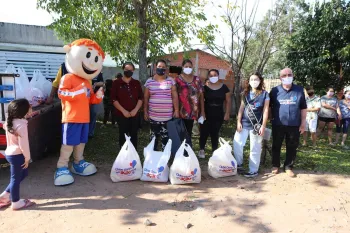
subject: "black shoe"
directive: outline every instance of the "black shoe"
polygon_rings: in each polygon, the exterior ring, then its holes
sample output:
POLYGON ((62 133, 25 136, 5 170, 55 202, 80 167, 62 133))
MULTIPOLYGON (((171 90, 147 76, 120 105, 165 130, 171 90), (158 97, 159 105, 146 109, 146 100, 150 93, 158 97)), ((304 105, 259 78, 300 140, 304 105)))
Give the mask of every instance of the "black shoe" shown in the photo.
POLYGON ((244 171, 243 165, 237 165, 237 170, 240 171, 244 171))
POLYGON ((248 178, 252 178, 258 176, 258 172, 253 172, 255 173, 249 172, 247 173, 245 173, 244 176, 248 178))

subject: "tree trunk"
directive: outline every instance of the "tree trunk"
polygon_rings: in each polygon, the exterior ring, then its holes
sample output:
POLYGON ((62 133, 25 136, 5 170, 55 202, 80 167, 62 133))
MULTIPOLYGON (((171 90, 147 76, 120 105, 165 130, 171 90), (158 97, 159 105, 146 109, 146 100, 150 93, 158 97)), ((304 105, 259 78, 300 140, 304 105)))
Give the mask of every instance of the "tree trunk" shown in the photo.
POLYGON ((148 5, 147 1, 142 2, 134 1, 135 8, 136 10, 136 14, 138 18, 138 26, 140 31, 139 34, 139 46, 138 50, 139 66, 139 79, 142 83, 146 81, 148 77, 147 66, 147 39, 148 41, 147 34, 147 23, 146 25, 147 19, 146 14, 148 5))

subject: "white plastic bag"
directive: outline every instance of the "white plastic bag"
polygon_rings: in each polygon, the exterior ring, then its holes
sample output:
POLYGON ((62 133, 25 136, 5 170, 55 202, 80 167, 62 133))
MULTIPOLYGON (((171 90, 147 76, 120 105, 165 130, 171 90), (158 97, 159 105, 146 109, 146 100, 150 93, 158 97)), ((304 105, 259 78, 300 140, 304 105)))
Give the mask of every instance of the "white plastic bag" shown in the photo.
POLYGON ((131 137, 126 136, 125 134, 126 141, 120 151, 112 167, 110 176, 112 181, 115 182, 127 181, 140 179, 142 174, 142 168, 139 156, 130 139, 131 137))
POLYGON ((237 173, 237 163, 235 159, 232 154, 232 148, 227 141, 220 137, 219 141, 221 146, 217 149, 214 151, 213 156, 209 159, 208 166, 208 174, 214 178, 224 177, 236 175, 237 173))
POLYGON ((51 82, 46 79, 43 75, 40 70, 34 70, 32 80, 31 79, 30 85, 32 88, 36 88, 40 90, 44 96, 46 98, 47 98, 51 91, 51 86, 52 86, 51 82))
POLYGON ((198 160, 195 154, 190 146, 184 141, 179 148, 175 155, 175 157, 172 165, 170 169, 170 180, 171 184, 179 184, 200 183, 201 181, 201 171, 198 160), (187 151, 188 155, 188 157, 184 157, 184 151, 187 151))
POLYGON ((27 76, 25 72, 22 68, 18 68, 18 70, 17 71, 13 64, 9 64, 11 65, 8 65, 5 71, 5 73, 18 74, 21 76, 15 78, 15 91, 16 97, 17 99, 21 98, 25 98, 29 100, 31 99, 30 92, 29 81, 27 76))
POLYGON ((44 103, 46 99, 41 90, 37 88, 32 88, 30 89, 30 93, 31 99, 29 101, 32 106, 35 107, 39 105, 44 103))
POLYGON ((172 143, 171 139, 169 139, 165 147, 163 152, 158 151, 154 151, 155 137, 154 137, 148 146, 144 148, 144 154, 145 160, 143 166, 143 173, 141 179, 142 181, 161 182, 167 182, 169 177, 169 169, 168 165, 167 165, 171 155, 171 149, 172 143))

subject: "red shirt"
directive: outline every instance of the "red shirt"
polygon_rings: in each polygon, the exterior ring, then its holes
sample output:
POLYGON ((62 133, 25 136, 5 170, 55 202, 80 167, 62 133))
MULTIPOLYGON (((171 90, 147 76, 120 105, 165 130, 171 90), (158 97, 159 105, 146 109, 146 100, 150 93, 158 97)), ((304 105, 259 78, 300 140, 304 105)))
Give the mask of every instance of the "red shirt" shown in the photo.
MULTIPOLYGON (((138 100, 143 100, 143 93, 140 82, 139 81, 132 78, 130 82, 128 83, 124 82, 122 78, 115 80, 112 85, 110 98, 113 104, 114 101, 118 101, 121 106, 127 111, 131 111, 136 107, 138 100)), ((114 107, 114 114, 118 116, 124 116, 119 110, 114 107)))

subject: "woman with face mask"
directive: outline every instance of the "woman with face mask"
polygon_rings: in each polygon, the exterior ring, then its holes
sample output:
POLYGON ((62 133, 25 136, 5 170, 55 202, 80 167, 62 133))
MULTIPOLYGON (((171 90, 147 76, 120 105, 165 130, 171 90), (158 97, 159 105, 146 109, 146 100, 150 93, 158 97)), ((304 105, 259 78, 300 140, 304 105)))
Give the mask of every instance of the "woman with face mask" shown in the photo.
POLYGON ((158 60, 156 63, 156 74, 152 77, 147 80, 145 84, 144 97, 144 119, 150 122, 151 130, 151 139, 156 136, 156 140, 154 150, 157 150, 158 138, 161 138, 162 150, 163 150, 169 139, 166 123, 174 117, 178 119, 179 115, 178 96, 174 80, 166 75, 166 67, 167 69, 166 61, 162 60, 158 60))
POLYGON ((314 88, 311 86, 307 86, 305 89, 306 94, 305 92, 307 106, 307 110, 306 123, 305 131, 303 134, 303 144, 301 145, 306 146, 307 144, 307 140, 308 132, 310 132, 313 145, 314 149, 316 146, 316 133, 317 127, 318 113, 321 107, 320 99, 319 97, 315 95, 314 88))
POLYGON ((212 152, 218 148, 219 132, 224 120, 228 121, 230 116, 231 98, 231 94, 227 86, 218 81, 219 79, 219 71, 215 69, 211 69, 208 73, 208 84, 204 86, 204 99, 205 111, 206 119, 203 124, 200 124, 200 150, 198 156, 200 158, 205 158, 205 147, 208 136, 210 135, 211 139, 212 148, 212 152), (224 110, 224 102, 225 104, 225 113, 224 110))
POLYGON ((119 131, 119 144, 120 148, 124 145, 125 141, 125 134, 131 137, 131 141, 137 150, 138 135, 138 131, 140 126, 139 109, 141 108, 143 101, 143 94, 140 82, 132 78, 135 68, 132 62, 127 62, 122 65, 123 73, 123 77, 118 79, 114 81, 112 85, 110 98, 113 104, 114 108, 114 113, 116 117, 118 125, 119 131))
POLYGON ((257 72, 250 76, 242 96, 242 100, 237 119, 237 129, 233 141, 234 154, 238 164, 238 168, 242 170, 243 160, 243 150, 249 135, 250 139, 250 147, 249 168, 249 172, 245 173, 244 177, 254 177, 258 176, 262 146, 262 142, 264 133, 268 119, 269 104, 270 102, 269 94, 263 89, 265 89, 263 77, 257 72))
MULTIPOLYGON (((198 119, 201 115, 205 119, 204 105, 203 86, 201 81, 199 77, 193 75, 193 65, 191 60, 187 59, 183 61, 182 66, 183 71, 175 80, 178 94, 179 98, 179 117, 183 119, 185 125, 188 133, 191 139, 194 120, 198 119)), ((191 140, 190 142, 187 142, 192 146, 191 140)))
POLYGON ((334 95, 334 88, 330 87, 327 90, 327 94, 321 97, 321 108, 318 115, 319 116, 319 120, 317 132, 319 137, 319 135, 324 129, 326 125, 327 127, 328 133, 328 137, 329 145, 334 145, 333 142, 332 138, 333 134, 333 130, 337 115, 338 101, 336 97, 334 95))
POLYGON ((336 136, 336 140, 335 144, 337 144, 339 140, 341 132, 343 133, 341 145, 342 146, 346 149, 349 149, 349 147, 345 145, 345 140, 346 142, 349 127, 350 123, 350 90, 346 90, 344 94, 345 98, 344 99, 339 101, 339 105, 337 109, 338 117, 340 121, 340 125, 337 125, 336 128, 336 132, 337 132, 336 136))

